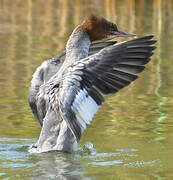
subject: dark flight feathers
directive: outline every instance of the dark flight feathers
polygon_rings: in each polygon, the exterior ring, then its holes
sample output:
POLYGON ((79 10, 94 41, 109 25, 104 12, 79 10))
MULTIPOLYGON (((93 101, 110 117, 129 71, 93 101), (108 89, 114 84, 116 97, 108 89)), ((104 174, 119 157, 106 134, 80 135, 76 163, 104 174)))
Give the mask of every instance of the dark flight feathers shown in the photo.
POLYGON ((132 82, 138 78, 137 74, 144 70, 144 65, 149 62, 155 48, 155 46, 151 46, 157 41, 152 40, 153 36, 146 36, 144 37, 125 42, 113 45, 103 49, 96 54, 93 55, 79 61, 71 65, 70 70, 65 73, 63 81, 61 83, 60 90, 60 107, 62 114, 63 118, 67 123, 69 127, 72 131, 78 142, 80 138, 82 133, 80 124, 77 120, 73 111, 71 107, 75 99, 78 92, 82 89, 87 89, 87 95, 92 97, 99 107, 104 101, 103 95, 107 95, 111 93, 115 93, 132 82), (66 94, 68 96, 62 96, 66 94))

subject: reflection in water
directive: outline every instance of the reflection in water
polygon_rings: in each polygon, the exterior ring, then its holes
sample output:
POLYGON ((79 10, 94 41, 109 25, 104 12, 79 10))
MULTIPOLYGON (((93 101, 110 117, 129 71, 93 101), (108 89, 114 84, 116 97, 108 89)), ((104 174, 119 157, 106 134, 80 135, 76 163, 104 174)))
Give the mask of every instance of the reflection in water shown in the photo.
MULTIPOLYGON (((131 149, 116 149, 115 152, 105 152, 98 153, 95 149, 91 148, 91 143, 87 143, 87 148, 89 145, 89 151, 84 147, 79 149, 79 151, 72 154, 71 153, 53 152, 49 153, 33 154, 28 154, 28 145, 37 141, 32 139, 10 138, 0 138, 0 159, 1 169, 4 173, 0 173, 0 177, 4 178, 9 177, 13 179, 17 178, 22 179, 26 178, 33 179, 57 179, 68 180, 75 179, 73 180, 81 179, 85 180, 94 179, 95 175, 91 175, 87 178, 85 175, 87 174, 86 168, 88 167, 99 168, 116 167, 116 172, 120 167, 127 168, 135 168, 156 167, 160 164, 160 160, 153 160, 153 159, 149 161, 141 159, 139 150, 133 148, 131 149), (18 174, 11 173, 15 170, 18 174)), ((121 177, 120 173, 115 173, 117 178, 121 177)))
POLYGON ((10 172, 11 171, 15 170, 15 168, 24 168, 24 169, 24 170, 21 169, 21 175, 14 175, 10 177, 12 178, 19 177, 17 178, 31 177, 37 179, 60 179, 64 180, 75 179, 75 180, 80 179, 88 179, 83 176, 85 172, 78 160, 80 158, 75 157, 75 154, 56 152, 52 153, 34 154, 28 154, 28 146, 29 144, 34 142, 35 140, 30 139, 8 138, 0 138, 0 158, 1 170, 5 171, 2 173, 0 173, 0 177, 5 178, 10 172), (28 173, 25 169, 32 169, 34 168, 34 170, 28 174, 28 173))
POLYGON ((29 156, 27 152, 27 146, 35 140, 28 139, 10 138, 0 138, 0 169, 1 173, 0 174, 0 178, 5 179, 5 178, 10 179, 8 178, 14 179, 18 177, 22 173, 24 173, 28 171, 28 169, 32 168, 34 166, 33 162, 29 162, 28 159, 29 156), (15 171, 15 173, 12 172, 15 171))
POLYGON ((125 180, 134 179, 173 179, 172 162, 172 151, 173 145, 172 141, 173 133, 172 122, 173 100, 172 61, 173 53, 172 49, 173 45, 173 0, 156 0, 146 1, 142 0, 138 1, 132 0, 75 0, 71 1, 65 0, 39 0, 35 1, 31 0, 0 0, 0 7, 0 45, 0 136, 5 138, 0 138, 0 178, 23 179, 71 179, 82 179, 95 177, 97 179, 121 179, 125 180), (107 98, 107 101, 96 117, 92 124, 85 133, 80 144, 84 144, 88 141, 92 141, 96 150, 86 153, 69 154, 59 153, 44 154, 38 155, 28 153, 27 148, 37 140, 30 139, 39 137, 40 129, 31 112, 28 106, 27 99, 28 89, 32 75, 36 67, 44 60, 55 56, 64 49, 67 39, 74 27, 80 23, 87 14, 92 12, 102 15, 111 20, 117 23, 119 27, 125 31, 136 33, 139 36, 150 34, 155 34, 155 38, 158 40, 156 54, 144 72, 137 81, 117 94, 107 98), (5 137, 13 137, 11 140, 5 137))
POLYGON ((36 155, 32 155, 30 158, 32 162, 33 160, 35 163, 36 169, 33 173, 33 176, 38 177, 39 174, 40 179, 44 178, 68 180, 71 179, 84 179, 84 177, 83 175, 85 171, 84 170, 79 163, 75 160, 75 156, 70 154, 63 153, 59 153, 55 152, 56 153, 48 153, 36 155))
POLYGON ((165 139, 166 138, 162 132, 163 130, 162 126, 163 122, 167 117, 163 111, 162 108, 166 104, 167 98, 162 96, 159 91, 162 87, 161 67, 162 63, 161 52, 161 47, 162 27, 162 9, 161 11, 162 5, 161 6, 162 1, 160 0, 156 5, 157 12, 159 12, 158 15, 158 20, 157 37, 158 41, 157 46, 158 51, 157 54, 157 63, 156 70, 157 82, 155 90, 155 93, 158 98, 158 103, 157 101, 158 108, 156 110, 159 115, 159 116, 156 121, 157 125, 157 126, 154 130, 154 131, 157 135, 158 136, 154 139, 157 141, 160 141, 165 139))

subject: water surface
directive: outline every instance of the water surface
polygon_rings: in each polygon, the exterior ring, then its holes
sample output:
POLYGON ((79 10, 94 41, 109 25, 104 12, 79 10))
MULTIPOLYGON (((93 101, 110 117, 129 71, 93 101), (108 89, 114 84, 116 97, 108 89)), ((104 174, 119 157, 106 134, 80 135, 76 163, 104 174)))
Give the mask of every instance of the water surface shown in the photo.
POLYGON ((173 106, 173 93, 172 89, 173 85, 173 78, 172 74, 173 68, 173 53, 172 49, 173 45, 173 0, 164 1, 158 0, 145 1, 125 0, 98 0, 94 1, 88 0, 63 0, 53 1, 39 0, 35 1, 29 0, 24 1, 20 0, 0 0, 0 48, 0 179, 84 179, 89 180, 89 179, 146 180, 150 179, 157 180, 173 179, 173 165, 172 160, 173 138, 173 106), (82 22, 83 18, 90 12, 99 14, 117 23, 120 29, 128 32, 135 33, 139 36, 154 34, 157 41, 157 48, 151 62, 147 66, 145 72, 141 73, 138 80, 116 94, 107 97, 105 103, 95 117, 92 123, 84 134, 79 144, 80 148, 78 152, 70 154, 58 152, 39 154, 32 154, 28 153, 28 147, 37 141, 40 132, 40 128, 33 116, 29 108, 27 101, 27 95, 32 75, 38 65, 45 60, 55 56, 65 48, 65 44, 68 38, 75 26, 82 22), (83 147, 86 142, 90 149, 83 147))

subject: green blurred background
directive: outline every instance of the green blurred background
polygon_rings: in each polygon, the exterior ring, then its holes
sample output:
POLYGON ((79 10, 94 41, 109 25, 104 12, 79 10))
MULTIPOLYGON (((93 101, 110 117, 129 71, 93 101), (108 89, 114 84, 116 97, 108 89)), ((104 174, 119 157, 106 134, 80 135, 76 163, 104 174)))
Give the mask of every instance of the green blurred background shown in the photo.
MULTIPOLYGON (((120 179, 124 180, 135 179, 156 179, 160 180, 164 179, 173 179, 173 165, 172 160, 173 138, 173 109, 172 105, 173 101, 172 81, 173 63, 173 0, 93 0, 12 0, 0 0, 0 160, 0 178, 13 179, 61 179, 120 179), (70 34, 75 27, 82 22, 89 13, 94 13, 102 16, 116 23, 121 30, 137 34, 138 38, 144 35, 154 34, 157 41, 157 49, 151 61, 144 72, 140 74, 140 78, 129 86, 125 88, 118 93, 107 97, 104 105, 97 114, 92 123, 84 134, 80 143, 81 146, 90 140, 94 145, 95 151, 89 155, 85 153, 81 155, 49 154, 43 155, 29 155, 26 148, 39 136, 40 128, 33 116, 27 102, 27 95, 32 75, 36 68, 45 60, 55 56, 63 50, 70 34), (69 165, 70 170, 61 165, 62 162, 69 165), (7 158, 13 156, 12 160, 7 158), (77 174, 75 177, 70 174, 77 174), (29 144, 25 142, 29 139, 29 144)), ((126 39, 119 38, 118 42, 126 39)))

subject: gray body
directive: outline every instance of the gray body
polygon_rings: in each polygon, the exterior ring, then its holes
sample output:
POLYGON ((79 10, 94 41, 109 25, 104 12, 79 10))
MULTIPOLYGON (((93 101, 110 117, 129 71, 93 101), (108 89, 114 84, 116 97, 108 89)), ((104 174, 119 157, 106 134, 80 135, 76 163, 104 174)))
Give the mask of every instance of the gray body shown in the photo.
MULTIPOLYGON (((59 105, 55 102, 51 102, 53 106, 58 106, 53 110, 50 105, 46 103, 50 94, 55 90, 53 87, 58 86, 62 77, 63 71, 66 71, 70 65, 79 60, 88 56, 96 53, 105 47, 112 45, 116 43, 115 41, 106 42, 106 40, 95 42, 90 46, 91 43, 89 39, 88 34, 84 32, 80 29, 75 29, 68 41, 66 47, 66 51, 55 57, 42 63, 40 67, 39 66, 33 75, 33 78, 31 82, 31 86, 29 90, 29 94, 28 98, 30 106, 34 115, 41 126, 42 130, 38 141, 35 146, 38 152, 45 152, 55 150, 72 151, 77 149, 77 143, 76 139, 68 127, 66 122, 62 120, 59 110, 57 110, 59 105)), ((58 92, 59 86, 55 89, 57 94, 58 92)))
POLYGON ((142 66, 148 62, 154 48, 150 45, 156 42, 152 40, 152 36, 148 36, 131 41, 122 43, 115 45, 115 42, 109 42, 103 41, 91 44, 88 34, 78 27, 73 32, 68 41, 66 47, 66 52, 64 52, 57 58, 44 62, 34 73, 29 92, 29 104, 35 116, 42 128, 38 142, 36 144, 36 148, 38 152, 54 151, 54 150, 71 152, 77 149, 77 145, 82 133, 86 128, 86 124, 90 124, 93 117, 104 100, 103 96, 111 93, 115 93, 132 82, 137 78, 136 74, 144 70, 144 66, 142 66))

